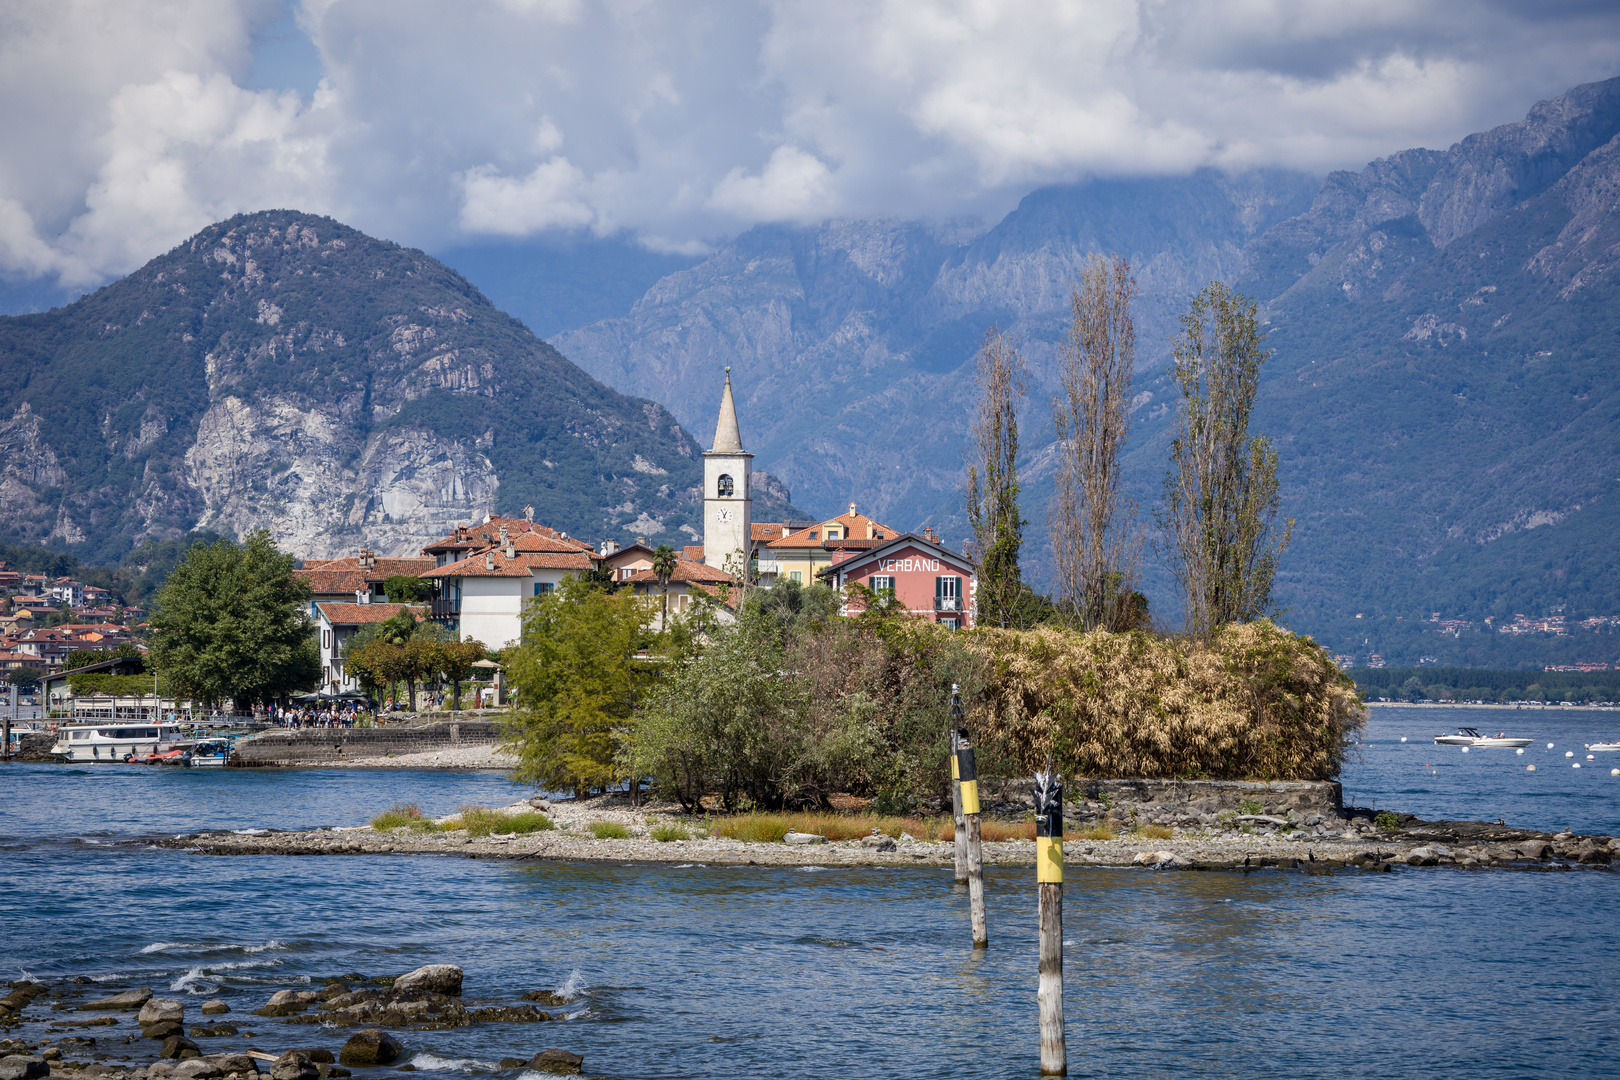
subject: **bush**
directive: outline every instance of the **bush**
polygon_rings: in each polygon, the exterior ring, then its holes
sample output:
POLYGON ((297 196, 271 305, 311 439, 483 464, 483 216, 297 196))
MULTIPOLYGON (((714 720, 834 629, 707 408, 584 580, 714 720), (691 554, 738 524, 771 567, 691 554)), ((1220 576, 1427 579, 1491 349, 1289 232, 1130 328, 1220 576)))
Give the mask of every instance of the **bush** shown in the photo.
POLYGON ((1137 826, 1132 830, 1133 834, 1139 837, 1149 839, 1171 839, 1175 833, 1172 828, 1160 825, 1147 824, 1137 826))
POLYGON ((1381 811, 1376 814, 1374 818, 1374 824, 1376 828, 1387 831, 1394 830, 1399 827, 1398 819, 1394 813, 1389 811, 1381 811))
POLYGON ((1021 774, 1035 770, 1052 754, 1063 774, 1096 777, 1322 780, 1335 776, 1366 716, 1352 682, 1315 643, 1262 621, 1224 627, 1208 645, 1193 640, 1173 641, 1138 632, 1084 634, 1050 627, 1029 632, 979 629, 964 637, 991 673, 984 718, 976 724, 982 757, 1000 754, 1021 774))
POLYGON ((464 828, 470 837, 479 838, 498 833, 528 834, 539 831, 549 831, 556 827, 553 821, 546 815, 537 811, 526 811, 509 814, 483 806, 465 805, 459 809, 459 821, 452 820, 446 824, 447 828, 464 828))
POLYGON ((598 822, 590 825, 589 830, 598 840, 612 839, 629 839, 630 831, 625 825, 615 822, 598 822))
POLYGON ((653 828, 650 832, 651 838, 659 843, 691 839, 691 834, 684 826, 677 824, 661 824, 653 828))

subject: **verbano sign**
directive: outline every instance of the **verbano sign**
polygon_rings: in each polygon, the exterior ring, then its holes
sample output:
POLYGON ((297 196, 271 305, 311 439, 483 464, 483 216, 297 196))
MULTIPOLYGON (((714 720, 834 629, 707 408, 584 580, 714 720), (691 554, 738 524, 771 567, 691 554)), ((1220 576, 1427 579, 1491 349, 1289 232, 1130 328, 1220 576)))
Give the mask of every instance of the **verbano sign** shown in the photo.
POLYGON ((877 563, 879 572, 922 572, 939 573, 941 566, 940 560, 918 557, 879 559, 877 563))

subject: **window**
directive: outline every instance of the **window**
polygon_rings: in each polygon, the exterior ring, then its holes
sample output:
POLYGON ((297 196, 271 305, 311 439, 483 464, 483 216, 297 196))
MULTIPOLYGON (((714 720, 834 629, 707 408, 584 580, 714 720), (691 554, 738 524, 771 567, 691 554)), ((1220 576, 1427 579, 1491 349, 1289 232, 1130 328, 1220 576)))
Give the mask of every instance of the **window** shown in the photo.
POLYGON ((811 529, 808 533, 808 538, 813 540, 818 538, 819 531, 816 529, 811 529))
POLYGON ((555 591, 555 584, 547 582, 535 582, 533 588, 533 596, 539 597, 551 594, 555 591))
POLYGON ((835 528, 829 528, 826 532, 826 539, 831 540, 836 540, 841 538, 841 534, 839 530, 835 528))
POLYGON ((882 592, 893 593, 894 589, 894 578, 891 576, 874 576, 870 578, 870 588, 875 592, 882 592))
POLYGON ((734 485, 732 477, 728 474, 723 474, 718 478, 717 493, 718 497, 731 497, 734 492, 734 485))
POLYGON ((952 617, 950 618, 944 618, 939 620, 940 624, 944 626, 949 630, 954 631, 959 628, 958 619, 952 617))
POLYGON ((322 645, 323 649, 330 649, 332 642, 331 630, 323 629, 322 634, 322 645))
POLYGON ((957 612, 962 610, 961 598, 962 594, 962 578, 955 576, 936 577, 935 610, 942 612, 957 612))
POLYGON ((789 575, 790 579, 796 583, 802 584, 803 578, 801 571, 791 571, 789 575))

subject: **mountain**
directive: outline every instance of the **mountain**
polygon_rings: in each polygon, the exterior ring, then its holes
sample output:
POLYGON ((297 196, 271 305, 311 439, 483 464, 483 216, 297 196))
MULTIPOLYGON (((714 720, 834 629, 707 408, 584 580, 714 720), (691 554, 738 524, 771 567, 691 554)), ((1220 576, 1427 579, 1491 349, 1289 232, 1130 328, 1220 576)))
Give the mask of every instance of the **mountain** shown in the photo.
MULTIPOLYGON (((88 562, 115 562, 137 544, 205 528, 236 536, 264 525, 292 552, 313 557, 347 554, 364 543, 384 553, 408 552, 470 518, 533 506, 539 521, 590 537, 643 535, 677 544, 699 533, 700 446, 661 405, 607 389, 493 305, 463 278, 423 253, 369 237, 330 219, 270 210, 217 223, 118 282, 55 311, 0 319, 0 538, 23 542, 51 541, 88 562)), ((765 481, 780 513, 796 516, 779 484, 765 481)))
MULTIPOLYGON (((598 378, 627 392, 658 395, 684 423, 697 424, 708 408, 699 387, 728 363, 754 451, 811 507, 830 508, 854 499, 898 528, 937 524, 960 542, 963 441, 973 405, 971 358, 987 327, 997 324, 1022 338, 1036 378, 1038 401, 1055 385, 1055 354, 1066 330, 1069 282, 1088 254, 1099 251, 1124 251, 1138 268, 1142 297, 1138 317, 1147 369, 1163 362, 1179 304, 1206 280, 1238 272, 1246 244, 1270 225, 1307 208, 1318 184, 1302 174, 1267 171, 1231 178, 1207 169, 1189 177, 1092 183, 1033 192, 1001 223, 979 236, 903 221, 835 221, 811 228, 761 227, 749 231, 699 265, 663 278, 625 316, 557 334, 552 343, 598 378)), ((1052 440, 1050 419, 1033 409, 1037 439, 1052 440)))
MULTIPOLYGON (((1033 375, 1024 433, 1028 561, 1042 574, 1053 433, 1047 409, 1075 268, 1094 250, 1126 254, 1138 273, 1139 362, 1126 483, 1144 511, 1160 491, 1175 396, 1165 368, 1178 314, 1205 280, 1225 278, 1260 302, 1274 356, 1265 370, 1256 424, 1279 444, 1286 511, 1299 521, 1278 584, 1293 626, 1360 647, 1367 621, 1348 627, 1358 610, 1472 616, 1536 609, 1620 613, 1620 579, 1607 572, 1620 464, 1620 206, 1620 79, 1540 102, 1524 120, 1470 136, 1446 150, 1412 149, 1321 180, 1283 171, 1091 182, 1035 191, 993 229, 969 237, 906 221, 842 221, 811 228, 756 228, 699 265, 661 279, 627 314, 553 335, 552 341, 589 372, 626 392, 659 393, 678 418, 696 423, 704 405, 696 389, 732 363, 742 413, 760 435, 759 458, 816 511, 852 500, 899 527, 935 523, 953 543, 965 536, 960 489, 976 341, 992 323, 1020 335, 1033 375)), ((1163 573, 1148 567, 1155 609, 1173 622, 1177 614, 1163 573)))

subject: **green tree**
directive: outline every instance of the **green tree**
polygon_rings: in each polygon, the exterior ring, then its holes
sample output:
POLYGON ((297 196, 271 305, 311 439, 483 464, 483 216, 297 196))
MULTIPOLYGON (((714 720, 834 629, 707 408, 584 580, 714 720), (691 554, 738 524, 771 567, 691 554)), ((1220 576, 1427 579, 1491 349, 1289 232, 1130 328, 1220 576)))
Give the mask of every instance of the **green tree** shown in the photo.
POLYGON ((24 666, 12 669, 6 673, 5 679, 8 683, 19 686, 37 685, 46 675, 44 671, 37 668, 24 666))
POLYGON ((460 710, 461 683, 469 677, 474 670, 473 664, 485 658, 486 654, 485 646, 474 638, 458 642, 445 642, 439 647, 438 674, 452 686, 454 709, 460 710))
POLYGON ((73 650, 68 653, 63 663, 63 670, 71 670, 81 667, 121 658, 137 657, 141 655, 139 649, 131 643, 126 643, 111 650, 73 650))
POLYGON ((1222 626, 1276 614, 1271 594, 1278 558, 1290 540, 1292 518, 1278 526, 1277 454, 1266 437, 1248 433, 1262 366, 1270 354, 1261 345, 1254 302, 1213 281, 1195 297, 1182 323, 1174 354, 1174 376, 1182 393, 1159 521, 1164 538, 1160 549, 1183 594, 1186 631, 1206 638, 1222 626))
POLYGON ((1023 524, 1018 505, 1020 487, 1017 471, 1018 437, 1018 409, 1025 391, 1025 366, 1017 348, 993 328, 986 335, 977 358, 979 393, 978 415, 973 427, 973 457, 968 466, 966 492, 968 518, 975 535, 973 555, 979 564, 976 598, 982 619, 1004 628, 1011 626, 1022 587, 1019 564, 1023 524))
POLYGON ((627 734, 638 685, 648 677, 632 658, 646 643, 650 612, 644 601, 630 593, 611 594, 570 578, 559 589, 530 603, 524 615, 522 643, 503 652, 503 665, 518 694, 519 707, 508 720, 508 737, 520 760, 514 778, 553 790, 570 790, 579 793, 610 788, 628 775, 618 760, 619 743, 627 734))
POLYGON ((151 662, 181 694, 211 702, 231 700, 239 711, 315 686, 320 676, 314 629, 307 614, 310 587, 292 574, 293 559, 277 549, 266 530, 258 530, 239 545, 226 540, 193 546, 176 566, 159 595, 159 611, 150 619, 153 632, 151 662))
POLYGON ((429 599, 435 590, 431 581, 418 577, 407 575, 393 575, 385 579, 384 588, 388 601, 392 603, 416 603, 429 599))
POLYGON ((661 592, 661 610, 659 626, 666 630, 668 626, 668 586, 677 566, 677 557, 672 548, 665 544, 660 546, 655 550, 651 563, 651 567, 658 581, 661 592))

